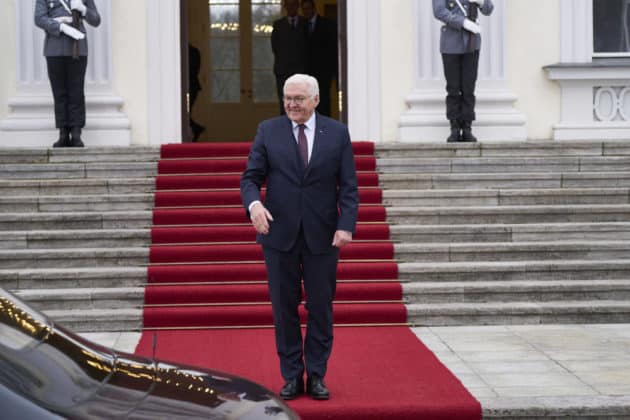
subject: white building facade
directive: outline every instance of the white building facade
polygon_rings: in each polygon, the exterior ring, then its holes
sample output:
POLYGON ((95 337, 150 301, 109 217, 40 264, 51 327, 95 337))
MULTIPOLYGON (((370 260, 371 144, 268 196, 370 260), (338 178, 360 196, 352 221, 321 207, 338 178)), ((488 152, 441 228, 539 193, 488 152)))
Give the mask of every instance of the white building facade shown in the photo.
MULTIPOLYGON (((477 92, 477 119, 473 128, 480 141, 579 140, 630 139, 630 45, 628 30, 628 3, 624 0, 607 0, 620 9, 613 14, 618 21, 610 23, 611 16, 602 13, 602 0, 548 0, 536 3, 494 0, 495 10, 491 17, 480 17, 483 36, 477 92)), ((443 142, 448 132, 444 108, 445 85, 439 48, 439 23, 433 17, 430 0, 347 0, 347 87, 345 91, 348 123, 353 139, 380 142, 443 142)), ((100 27, 88 33, 90 52, 86 86, 87 122, 84 132, 89 145, 142 145, 180 142, 182 129, 181 98, 180 4, 178 0, 95 0, 103 19, 100 27)), ((2 0, 3 12, 0 22, 6 35, 0 38, 0 147, 49 146, 55 138, 52 100, 42 50, 43 32, 33 24, 34 0, 2 0)))

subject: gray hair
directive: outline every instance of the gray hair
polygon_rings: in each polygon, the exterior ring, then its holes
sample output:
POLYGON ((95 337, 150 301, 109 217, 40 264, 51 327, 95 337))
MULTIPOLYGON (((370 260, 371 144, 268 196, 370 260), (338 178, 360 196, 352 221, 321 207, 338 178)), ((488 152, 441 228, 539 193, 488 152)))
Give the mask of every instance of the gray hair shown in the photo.
POLYGON ((319 95, 319 89, 317 80, 313 77, 309 75, 297 73, 289 77, 285 82, 283 88, 283 93, 288 85, 300 84, 304 84, 307 86, 310 96, 313 97, 319 95))

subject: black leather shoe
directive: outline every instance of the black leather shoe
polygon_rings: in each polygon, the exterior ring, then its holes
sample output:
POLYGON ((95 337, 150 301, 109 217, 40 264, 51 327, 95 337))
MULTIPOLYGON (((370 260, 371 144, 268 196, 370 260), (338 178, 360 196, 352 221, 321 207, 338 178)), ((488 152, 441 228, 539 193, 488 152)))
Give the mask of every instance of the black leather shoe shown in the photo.
POLYGON ((280 391, 279 395, 282 399, 287 400, 291 400, 295 398, 300 394, 304 393, 304 384, 302 378, 296 378, 286 382, 280 391))
POLYGON ((81 139, 81 128, 79 127, 73 127, 71 130, 71 136, 70 147, 84 147, 84 144, 81 139))
POLYGON ((61 147, 69 147, 71 146, 70 141, 69 131, 65 128, 61 128, 60 131, 59 139, 52 146, 56 148, 61 147))
POLYGON ((313 375, 307 379, 307 392, 313 399, 320 400, 328 400, 330 396, 329 391, 324 383, 323 378, 313 375))

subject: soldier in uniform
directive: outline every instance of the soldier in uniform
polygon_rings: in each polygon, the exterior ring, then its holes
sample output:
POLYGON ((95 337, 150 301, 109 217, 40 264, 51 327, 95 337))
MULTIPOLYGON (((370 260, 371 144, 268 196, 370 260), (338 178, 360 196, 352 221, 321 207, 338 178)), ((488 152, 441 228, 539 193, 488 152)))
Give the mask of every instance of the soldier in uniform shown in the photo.
POLYGON ((450 121, 451 133, 447 140, 449 142, 474 142, 478 139, 473 136, 471 126, 475 118, 475 86, 477 78, 480 45, 481 45, 480 27, 476 22, 478 11, 485 15, 490 15, 494 8, 492 0, 432 0, 434 16, 444 24, 441 29, 440 45, 446 82, 447 95, 446 100, 446 117, 450 121))
POLYGON ((34 15, 35 24, 45 31, 44 54, 46 58, 48 74, 54 99, 55 121, 56 126, 59 130, 59 138, 52 147, 84 147, 81 138, 81 131, 85 124, 85 106, 84 83, 87 64, 88 49, 83 20, 95 27, 100 24, 101 19, 93 0, 36 0, 34 15))

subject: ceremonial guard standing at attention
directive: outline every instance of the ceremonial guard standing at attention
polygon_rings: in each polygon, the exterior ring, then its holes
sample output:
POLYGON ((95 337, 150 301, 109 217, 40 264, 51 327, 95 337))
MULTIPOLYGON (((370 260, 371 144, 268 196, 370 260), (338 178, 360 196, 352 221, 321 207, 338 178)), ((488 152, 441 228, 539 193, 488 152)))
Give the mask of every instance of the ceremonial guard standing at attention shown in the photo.
POLYGON ((55 123, 59 131, 59 139, 52 145, 56 147, 83 147, 81 132, 85 124, 85 105, 84 84, 87 65, 88 46, 85 32, 84 21, 95 27, 100 24, 101 19, 93 0, 37 0, 34 13, 35 24, 46 32, 43 51, 46 58, 48 74, 54 99, 55 123))
POLYGON ((477 140, 472 133, 472 123, 475 119, 475 88, 478 70, 479 54, 481 43, 481 28, 477 23, 478 11, 485 15, 490 15, 494 8, 492 0, 433 0, 433 15, 445 25, 441 27, 440 46, 440 51, 442 55, 447 94, 446 101, 446 116, 450 122, 451 132, 447 142, 473 142, 477 140))

